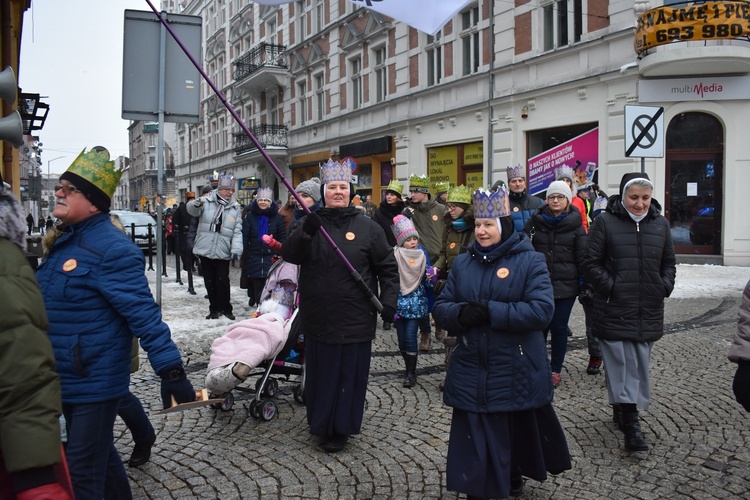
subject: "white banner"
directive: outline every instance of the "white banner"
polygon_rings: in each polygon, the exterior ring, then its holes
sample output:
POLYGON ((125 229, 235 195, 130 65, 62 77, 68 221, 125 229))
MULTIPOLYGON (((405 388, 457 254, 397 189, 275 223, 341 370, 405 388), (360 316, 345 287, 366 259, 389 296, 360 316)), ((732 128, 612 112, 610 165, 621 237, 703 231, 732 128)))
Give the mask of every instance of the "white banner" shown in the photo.
MULTIPOLYGON (((407 24, 428 34, 434 35, 449 21, 473 0, 348 0, 353 4, 368 8, 407 24)), ((291 0, 254 0, 257 4, 270 5, 280 5, 286 3, 291 3, 291 0)))
POLYGON ((661 79, 643 79, 638 81, 638 90, 639 102, 650 102, 654 103, 663 102, 734 100, 745 100, 750 99, 750 76, 719 76, 707 75, 703 77, 661 79))

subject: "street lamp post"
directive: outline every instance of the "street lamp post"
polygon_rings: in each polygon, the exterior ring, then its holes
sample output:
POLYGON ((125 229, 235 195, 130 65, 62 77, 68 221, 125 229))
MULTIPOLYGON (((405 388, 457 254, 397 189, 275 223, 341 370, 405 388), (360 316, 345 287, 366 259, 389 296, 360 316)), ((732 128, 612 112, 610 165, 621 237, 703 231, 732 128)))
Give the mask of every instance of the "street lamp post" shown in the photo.
MULTIPOLYGON (((48 161, 48 173, 46 185, 48 190, 49 188, 49 181, 51 176, 50 167, 51 162, 52 162, 58 159, 64 158, 66 156, 59 156, 48 161)), ((48 203, 49 215, 51 215, 54 208, 54 203, 53 205, 52 201, 54 198, 54 191, 52 195, 48 200, 48 203)))

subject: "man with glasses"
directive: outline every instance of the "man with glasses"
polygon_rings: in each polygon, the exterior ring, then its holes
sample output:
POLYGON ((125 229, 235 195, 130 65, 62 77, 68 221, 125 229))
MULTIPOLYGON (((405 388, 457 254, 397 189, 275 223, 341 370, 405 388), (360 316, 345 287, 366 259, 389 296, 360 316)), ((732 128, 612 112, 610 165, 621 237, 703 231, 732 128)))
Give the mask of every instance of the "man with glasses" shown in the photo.
POLYGON ((507 172, 509 192, 509 204, 515 231, 519 233, 523 232, 524 226, 538 208, 544 205, 544 201, 537 197, 527 193, 526 175, 525 168, 521 165, 507 167, 507 172))
POLYGON ((235 320, 230 297, 229 265, 233 254, 240 256, 243 251, 241 206, 233 196, 235 179, 232 175, 221 175, 216 190, 196 200, 190 201, 187 205, 187 210, 190 215, 199 218, 193 253, 199 257, 209 301, 209 313, 206 319, 217 319, 222 315, 231 320, 235 320))
POLYGON ((54 194, 56 199, 53 216, 61 220, 60 234, 51 244, 48 255, 35 272, 42 292, 49 321, 49 337, 53 347, 62 389, 63 412, 66 422, 68 440, 66 454, 76 498, 130 498, 128 478, 113 441, 114 421, 122 398, 129 393, 132 337, 138 337, 154 370, 162 378, 161 393, 164 408, 171 406, 172 396, 178 403, 194 401, 195 392, 184 371, 180 353, 149 289, 143 253, 124 232, 111 223, 109 212, 111 200, 122 172, 116 169, 105 148, 96 147, 88 152, 83 151, 61 177, 54 194))

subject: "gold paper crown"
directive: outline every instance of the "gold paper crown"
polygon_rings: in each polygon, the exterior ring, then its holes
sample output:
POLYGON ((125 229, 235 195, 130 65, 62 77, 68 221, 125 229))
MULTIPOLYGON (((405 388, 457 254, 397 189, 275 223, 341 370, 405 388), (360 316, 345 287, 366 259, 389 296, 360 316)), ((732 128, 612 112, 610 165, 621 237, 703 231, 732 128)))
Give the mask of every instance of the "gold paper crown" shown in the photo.
POLYGON ((481 188, 477 189, 473 195, 473 201, 474 215, 476 219, 485 218, 493 218, 504 217, 510 215, 509 203, 507 190, 503 187, 499 187, 495 192, 487 191, 481 188))
POLYGON ((345 157, 340 163, 330 159, 320 167, 320 177, 322 184, 326 184, 330 182, 352 182, 352 173, 357 167, 356 162, 350 157, 345 157))
POLYGON ((575 174, 573 168, 565 164, 562 165, 562 166, 555 169, 555 180, 560 180, 564 178, 569 178, 572 182, 575 178, 575 174))
POLYGON ((521 178, 526 179, 526 174, 525 169, 521 164, 514 166, 507 166, 507 177, 508 181, 517 178, 521 178))
POLYGON ((271 189, 271 188, 266 187, 264 188, 260 188, 257 193, 256 199, 260 200, 263 199, 271 201, 273 200, 273 193, 271 189))
POLYGON ((451 187, 449 182, 445 181, 435 182, 435 192, 438 193, 448 192, 449 191, 451 187))
POLYGON ((412 174, 409 179, 409 190, 418 190, 422 192, 429 193, 429 178, 426 176, 421 176, 416 174, 412 174))
POLYGON ((122 175, 122 170, 116 169, 107 149, 98 146, 93 148, 87 153, 83 150, 68 168, 67 172, 77 175, 90 183, 97 188, 109 198, 111 198, 115 191, 122 175))
POLYGON ((446 201, 448 203, 457 203, 472 204, 472 195, 470 189, 463 185, 450 188, 446 201))
POLYGON ((403 193, 403 184, 397 180, 396 181, 395 179, 390 181, 386 189, 388 191, 392 191, 396 193, 400 198, 403 193))

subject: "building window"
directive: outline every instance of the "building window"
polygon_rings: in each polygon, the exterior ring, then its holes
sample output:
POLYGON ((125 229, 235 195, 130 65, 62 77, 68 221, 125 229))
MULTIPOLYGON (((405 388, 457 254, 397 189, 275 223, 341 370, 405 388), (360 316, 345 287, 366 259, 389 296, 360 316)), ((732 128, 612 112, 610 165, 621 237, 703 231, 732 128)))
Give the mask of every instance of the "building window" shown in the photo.
POLYGON ((272 19, 267 22, 267 36, 270 44, 277 45, 277 24, 275 19, 272 19))
POLYGON ((278 118, 277 114, 278 100, 278 96, 274 94, 274 95, 270 96, 269 101, 269 119, 270 125, 277 125, 278 118))
POLYGON ((303 126, 307 124, 307 114, 306 97, 307 87, 306 82, 304 80, 298 83, 299 105, 299 109, 300 125, 303 126))
POLYGON ((299 26, 298 30, 299 38, 298 42, 300 43, 304 41, 307 36, 307 27, 305 11, 305 0, 300 0, 296 2, 296 9, 298 17, 297 23, 299 26))
POLYGON ((316 24, 316 30, 318 33, 322 32, 325 25, 325 11, 324 4, 323 0, 317 0, 315 9, 316 17, 315 16, 316 24))
POLYGON ((580 41, 583 30, 583 4, 581 0, 557 0, 543 6, 544 42, 544 51, 548 51, 567 46, 571 43, 575 43, 580 41), (572 41, 570 36, 572 32, 572 41))
POLYGON ((386 56, 386 49, 384 45, 375 49, 374 53, 375 57, 375 63, 376 91, 376 102, 381 102, 385 100, 387 93, 387 79, 386 56))
POLYGON ((353 109, 358 109, 362 106, 363 100, 363 96, 362 77, 361 73, 362 69, 362 61, 361 56, 350 60, 352 78, 351 76, 352 86, 352 97, 353 109))
POLYGON ((324 96, 324 78, 323 74, 319 74, 314 76, 314 80, 316 96, 316 112, 318 121, 322 121, 324 113, 324 103, 325 105, 324 96))
POLYGON ((463 70, 463 75, 468 75, 477 72, 479 68, 480 56, 479 33, 477 28, 479 19, 479 8, 475 7, 462 13, 462 32, 461 36, 462 48, 463 70))
POLYGON ((440 83, 442 76, 442 48, 440 44, 441 34, 440 32, 435 36, 427 35, 427 42, 426 54, 427 58, 427 85, 432 86, 440 83))

